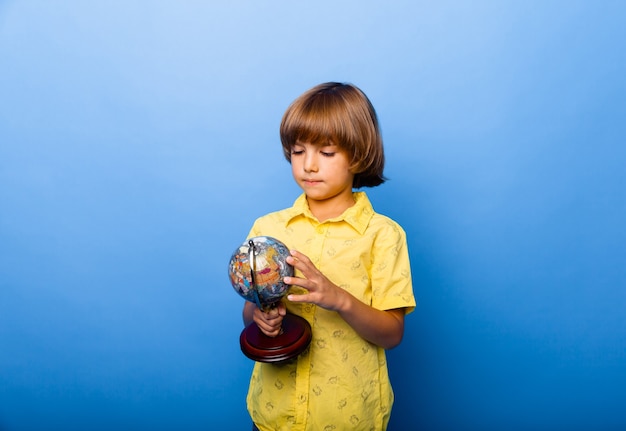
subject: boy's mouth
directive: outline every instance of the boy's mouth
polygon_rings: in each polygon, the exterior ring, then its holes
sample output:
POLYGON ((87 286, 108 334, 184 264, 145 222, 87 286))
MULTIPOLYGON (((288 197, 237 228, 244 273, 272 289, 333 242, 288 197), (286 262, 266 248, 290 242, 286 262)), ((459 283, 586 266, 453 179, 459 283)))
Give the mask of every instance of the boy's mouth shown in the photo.
POLYGON ((322 182, 321 180, 307 179, 303 179, 303 182, 307 185, 314 185, 318 184, 322 182))

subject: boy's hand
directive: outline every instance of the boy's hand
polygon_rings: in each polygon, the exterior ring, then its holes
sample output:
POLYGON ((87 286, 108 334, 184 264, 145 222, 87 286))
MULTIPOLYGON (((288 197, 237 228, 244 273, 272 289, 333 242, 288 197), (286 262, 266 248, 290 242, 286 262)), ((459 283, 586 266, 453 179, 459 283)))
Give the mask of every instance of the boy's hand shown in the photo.
POLYGON ((286 306, 280 301, 277 306, 272 308, 265 312, 257 307, 254 307, 253 320, 264 334, 270 337, 277 337, 281 332, 281 327, 283 318, 286 314, 286 306))
POLYGON ((345 291, 333 283, 323 274, 318 270, 308 257, 298 251, 292 250, 291 255, 285 260, 301 272, 304 278, 294 277, 284 277, 284 283, 291 285, 296 285, 306 289, 308 293, 299 295, 291 294, 287 297, 289 301, 296 302, 306 302, 315 304, 323 308, 334 311, 339 311, 347 300, 345 291))
POLYGON ((401 342, 404 330, 404 320, 405 310, 401 308, 388 310, 378 310, 362 302, 332 282, 318 270, 308 257, 296 251, 291 251, 291 256, 287 258, 287 262, 292 265, 302 273, 303 277, 284 277, 284 283, 292 285, 296 285, 305 289, 309 292, 299 295, 291 294, 286 298, 293 302, 306 302, 315 304, 325 309, 338 312, 341 317, 363 338, 385 349, 393 348, 401 342))

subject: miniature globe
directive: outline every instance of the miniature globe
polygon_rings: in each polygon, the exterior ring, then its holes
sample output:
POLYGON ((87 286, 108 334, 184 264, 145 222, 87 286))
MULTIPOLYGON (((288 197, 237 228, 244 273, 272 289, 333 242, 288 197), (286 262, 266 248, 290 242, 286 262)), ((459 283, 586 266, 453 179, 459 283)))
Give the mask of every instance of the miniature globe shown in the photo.
POLYGON ((259 236, 247 240, 234 251, 230 260, 228 271, 231 284, 237 293, 245 299, 251 302, 255 302, 260 308, 266 308, 278 303, 290 287, 282 281, 284 277, 294 275, 294 268, 286 262, 286 258, 290 255, 289 250, 285 244, 275 238, 267 236, 259 236))

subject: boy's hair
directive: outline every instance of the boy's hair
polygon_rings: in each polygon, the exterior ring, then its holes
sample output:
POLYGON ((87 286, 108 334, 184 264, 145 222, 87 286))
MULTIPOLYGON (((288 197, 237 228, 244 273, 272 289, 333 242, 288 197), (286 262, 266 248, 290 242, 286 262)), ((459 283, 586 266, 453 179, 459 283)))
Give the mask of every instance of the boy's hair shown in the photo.
POLYGON ((328 82, 314 87, 301 95, 290 105, 283 116, 280 127, 280 135, 285 158, 291 163, 291 149, 297 142, 319 145, 334 144, 348 153, 351 158, 351 168, 355 174, 352 188, 373 187, 381 184, 387 179, 382 175, 385 163, 383 144, 376 113, 369 99, 361 90, 350 84, 328 82))

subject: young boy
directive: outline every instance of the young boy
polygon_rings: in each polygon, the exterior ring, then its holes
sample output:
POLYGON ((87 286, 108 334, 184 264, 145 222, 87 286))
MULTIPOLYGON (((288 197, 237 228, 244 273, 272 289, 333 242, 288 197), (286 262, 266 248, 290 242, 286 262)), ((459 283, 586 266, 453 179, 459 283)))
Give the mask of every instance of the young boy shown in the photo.
POLYGON ((294 179, 303 191, 292 207, 256 219, 248 237, 264 235, 278 238, 292 250, 288 261, 296 270, 295 276, 283 279, 291 287, 289 296, 275 309, 266 313, 250 302, 245 303, 243 313, 245 325, 255 321, 266 335, 275 336, 279 333, 282 319, 287 311, 304 317, 312 326, 313 338, 309 349, 288 364, 255 363, 247 399, 248 409, 255 426, 262 430, 383 430, 387 427, 393 401, 393 394, 388 376, 385 349, 393 348, 401 342, 404 330, 404 316, 415 307, 405 233, 396 222, 375 212, 365 193, 352 191, 362 187, 373 187, 383 183, 384 151, 375 110, 363 92, 352 84, 328 83, 316 86, 296 99, 286 111, 281 122, 280 133, 285 157, 290 162, 294 179))

